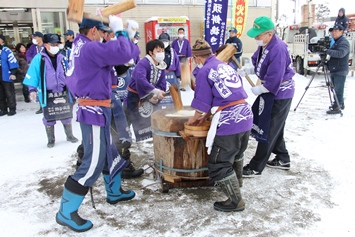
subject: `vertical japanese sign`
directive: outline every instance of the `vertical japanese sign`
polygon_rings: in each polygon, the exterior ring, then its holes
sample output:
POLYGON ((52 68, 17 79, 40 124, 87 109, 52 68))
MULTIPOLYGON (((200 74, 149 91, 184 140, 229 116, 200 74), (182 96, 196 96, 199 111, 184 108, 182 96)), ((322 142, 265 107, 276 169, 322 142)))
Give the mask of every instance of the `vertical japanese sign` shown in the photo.
POLYGON ((234 27, 238 30, 237 35, 238 39, 242 35, 245 28, 247 17, 249 0, 233 0, 233 11, 234 27))
POLYGON ((214 53, 220 46, 224 44, 225 39, 226 23, 228 7, 228 1, 222 0, 206 0, 205 5, 205 32, 204 30, 205 35, 204 38, 211 46, 214 53))

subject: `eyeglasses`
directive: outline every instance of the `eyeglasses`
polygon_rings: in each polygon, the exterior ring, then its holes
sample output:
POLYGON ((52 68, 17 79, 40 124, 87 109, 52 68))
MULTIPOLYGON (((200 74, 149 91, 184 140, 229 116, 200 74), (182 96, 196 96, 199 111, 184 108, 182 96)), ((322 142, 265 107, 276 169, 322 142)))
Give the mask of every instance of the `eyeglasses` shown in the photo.
POLYGON ((264 35, 268 34, 270 32, 264 32, 255 37, 255 39, 259 39, 264 35))

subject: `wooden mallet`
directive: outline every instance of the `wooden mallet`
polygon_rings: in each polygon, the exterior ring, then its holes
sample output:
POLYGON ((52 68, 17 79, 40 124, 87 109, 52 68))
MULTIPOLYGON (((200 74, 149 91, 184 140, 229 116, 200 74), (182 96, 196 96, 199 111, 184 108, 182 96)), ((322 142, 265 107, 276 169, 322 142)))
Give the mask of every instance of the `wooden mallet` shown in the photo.
POLYGON ((131 9, 135 8, 136 6, 135 0, 122 0, 122 1, 107 7, 100 9, 101 13, 102 16, 100 16, 84 12, 84 0, 68 0, 67 17, 68 21, 75 21, 73 22, 81 23, 83 18, 87 18, 100 21, 105 23, 109 23, 108 15, 115 15, 131 9))
MULTIPOLYGON (((245 77, 251 86, 254 87, 255 85, 254 83, 248 75, 246 72, 245 75, 246 73, 245 77)), ((239 69, 241 69, 241 66, 238 61, 235 57, 234 55, 232 58, 234 62, 235 62, 239 69)))

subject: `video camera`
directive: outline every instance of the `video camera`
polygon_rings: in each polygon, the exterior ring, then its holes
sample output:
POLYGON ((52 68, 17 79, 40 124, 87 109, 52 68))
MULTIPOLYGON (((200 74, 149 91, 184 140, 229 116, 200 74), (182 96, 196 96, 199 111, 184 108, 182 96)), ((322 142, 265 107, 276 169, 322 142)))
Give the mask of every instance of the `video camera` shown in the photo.
POLYGON ((328 48, 329 50, 331 41, 329 36, 325 36, 324 38, 319 39, 317 43, 314 45, 312 45, 312 49, 311 51, 315 53, 324 53, 328 48))

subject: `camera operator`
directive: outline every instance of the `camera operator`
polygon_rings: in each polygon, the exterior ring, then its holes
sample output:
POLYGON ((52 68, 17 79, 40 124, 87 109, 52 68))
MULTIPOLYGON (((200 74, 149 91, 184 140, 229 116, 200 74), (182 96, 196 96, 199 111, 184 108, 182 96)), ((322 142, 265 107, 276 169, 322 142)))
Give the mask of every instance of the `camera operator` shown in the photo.
POLYGON ((347 39, 343 36, 344 30, 344 26, 338 24, 329 29, 333 38, 335 41, 331 48, 326 50, 324 54, 331 56, 327 63, 328 69, 330 73, 330 77, 333 84, 334 88, 339 104, 335 100, 330 108, 327 112, 327 114, 338 114, 342 111, 339 110, 345 108, 344 103, 344 97, 343 99, 345 81, 349 71, 348 61, 349 57, 350 49, 350 45, 347 39))

